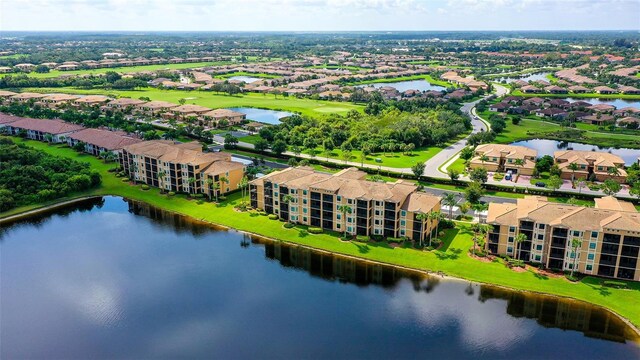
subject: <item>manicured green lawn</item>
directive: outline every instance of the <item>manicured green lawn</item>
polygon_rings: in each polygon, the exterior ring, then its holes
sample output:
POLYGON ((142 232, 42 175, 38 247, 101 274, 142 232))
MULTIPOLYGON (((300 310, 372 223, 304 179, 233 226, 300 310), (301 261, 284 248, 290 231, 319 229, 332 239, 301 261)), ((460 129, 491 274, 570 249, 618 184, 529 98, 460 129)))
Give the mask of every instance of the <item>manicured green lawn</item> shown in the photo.
POLYGON ((72 75, 103 74, 109 71, 114 71, 120 73, 130 73, 144 71, 153 71, 167 69, 182 69, 231 64, 231 62, 202 62, 192 63, 170 64, 145 65, 108 68, 91 69, 81 70, 66 71, 52 70, 47 73, 40 73, 32 72, 27 75, 36 78, 53 78, 65 75, 72 75))
POLYGON ((241 107, 251 107, 296 112, 310 116, 317 116, 329 112, 341 114, 347 114, 350 110, 363 111, 364 107, 348 102, 338 102, 315 100, 303 98, 287 97, 249 93, 241 95, 229 96, 206 91, 165 90, 153 88, 125 91, 97 89, 85 90, 70 88, 31 88, 24 91, 35 91, 45 93, 53 93, 58 92, 78 94, 104 94, 108 95, 133 98, 148 97, 153 100, 160 100, 178 103, 180 99, 185 99, 187 104, 194 104, 214 108, 241 107))
MULTIPOLYGON (((436 147, 422 147, 415 150, 410 154, 404 154, 401 152, 374 153, 367 156, 363 163, 368 164, 396 168, 408 168, 419 162, 424 162, 426 161, 442 150, 442 148, 436 147)), ((342 149, 333 149, 329 158, 344 161, 342 149)), ((353 150, 351 153, 351 158, 347 161, 361 163, 361 150, 353 150)), ((316 158, 322 160, 326 160, 327 156, 322 153, 322 148, 317 148, 316 158)))
POLYGON ((452 164, 448 166, 447 170, 451 169, 452 170, 456 170, 461 174, 463 174, 466 170, 465 160, 459 157, 459 158, 455 160, 452 164))
MULTIPOLYGON (((640 283, 628 283, 632 290, 625 290, 602 287, 600 279, 588 277, 577 283, 571 283, 563 278, 551 278, 537 274, 532 271, 516 272, 509 269, 499 260, 489 263, 481 262, 468 256, 468 250, 472 245, 472 234, 466 224, 460 224, 458 228, 447 231, 443 240, 450 245, 442 250, 428 252, 405 248, 393 248, 385 243, 341 242, 335 234, 309 235, 301 226, 285 230, 283 223, 251 212, 236 212, 233 205, 240 201, 239 194, 230 195, 227 201, 219 205, 207 202, 200 204, 181 195, 170 197, 160 194, 157 189, 144 191, 138 186, 123 182, 107 170, 113 166, 91 156, 77 153, 71 149, 33 141, 24 141, 29 145, 55 155, 64 156, 87 162, 103 174, 103 185, 98 189, 73 196, 90 195, 115 195, 146 202, 158 207, 200 219, 269 237, 328 251, 411 268, 441 273, 474 281, 494 284, 522 290, 546 293, 575 298, 606 307, 629 319, 636 326, 640 325, 640 283)), ((0 217, 8 215, 4 212, 0 217)))

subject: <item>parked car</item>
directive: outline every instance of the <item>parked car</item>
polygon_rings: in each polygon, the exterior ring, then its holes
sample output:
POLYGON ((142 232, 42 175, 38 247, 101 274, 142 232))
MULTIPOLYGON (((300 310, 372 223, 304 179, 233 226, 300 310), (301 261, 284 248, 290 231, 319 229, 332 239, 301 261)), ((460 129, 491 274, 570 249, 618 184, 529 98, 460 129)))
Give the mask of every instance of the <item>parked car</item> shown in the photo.
POLYGON ((535 183, 535 186, 538 187, 546 187, 546 184, 543 182, 539 181, 535 183))
POLYGON ((510 181, 512 180, 512 171, 510 170, 506 173, 505 178, 505 180, 510 181))

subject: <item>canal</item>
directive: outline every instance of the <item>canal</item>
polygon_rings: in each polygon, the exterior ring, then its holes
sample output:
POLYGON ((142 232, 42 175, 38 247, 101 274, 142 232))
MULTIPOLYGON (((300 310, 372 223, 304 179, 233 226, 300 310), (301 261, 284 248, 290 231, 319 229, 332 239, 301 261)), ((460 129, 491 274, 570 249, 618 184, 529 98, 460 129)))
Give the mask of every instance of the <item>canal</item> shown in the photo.
POLYGON ((107 196, 0 228, 0 271, 1 358, 93 359, 108 358, 378 358, 450 358, 454 359, 541 358, 585 359, 589 358, 632 359, 640 356, 633 331, 609 311, 587 304, 426 275, 322 253, 217 228, 139 203, 107 196))

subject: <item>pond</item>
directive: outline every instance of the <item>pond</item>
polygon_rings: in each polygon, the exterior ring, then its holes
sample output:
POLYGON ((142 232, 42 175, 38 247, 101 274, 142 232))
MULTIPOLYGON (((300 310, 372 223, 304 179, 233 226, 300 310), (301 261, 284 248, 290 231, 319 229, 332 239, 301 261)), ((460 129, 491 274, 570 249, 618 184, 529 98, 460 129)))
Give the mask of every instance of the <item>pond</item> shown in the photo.
POLYGON ((434 85, 425 80, 409 80, 411 81, 387 82, 375 83, 360 85, 357 87, 369 87, 371 86, 377 88, 388 86, 394 87, 396 89, 401 92, 408 90, 431 91, 432 90, 437 91, 441 91, 446 89, 445 87, 434 85))
POLYGON ((612 105, 619 109, 627 107, 632 107, 640 109, 640 100, 613 99, 586 98, 567 98, 565 99, 572 102, 577 101, 583 101, 588 102, 592 104, 607 104, 612 105))
POLYGON ((264 80, 264 79, 256 77, 246 76, 239 75, 237 76, 232 76, 227 78, 227 80, 235 80, 244 82, 248 84, 249 83, 256 82, 254 81, 264 80))
POLYGON ((554 151, 566 150, 570 149, 575 150, 593 151, 608 152, 621 157, 625 161, 626 165, 630 165, 638 161, 640 154, 640 150, 636 149, 622 148, 617 149, 613 148, 602 148, 592 145, 544 139, 531 139, 533 140, 517 141, 510 144, 513 145, 523 146, 534 149, 538 151, 538 158, 547 155, 553 156, 554 151))
POLYGON ((1 271, 0 293, 2 322, 0 358, 84 359, 125 358, 276 358, 283 359, 316 358, 334 359, 373 358, 387 359, 450 358, 454 359, 539 358, 585 359, 590 358, 632 359, 640 357, 636 334, 611 312, 584 303, 535 295, 415 273, 318 252, 216 228, 141 203, 108 197, 95 199, 0 229, 1 271))
POLYGON ((495 81, 500 82, 505 81, 506 83, 510 83, 518 80, 522 80, 526 82, 533 81, 543 80, 548 82, 550 80, 546 77, 551 73, 549 72, 543 72, 539 73, 528 74, 517 76, 518 75, 496 78, 494 79, 495 81))
POLYGON ((293 115, 293 113, 284 111, 269 110, 263 109, 243 107, 233 107, 228 109, 246 114, 247 119, 263 123, 275 125, 280 124, 280 119, 293 115))

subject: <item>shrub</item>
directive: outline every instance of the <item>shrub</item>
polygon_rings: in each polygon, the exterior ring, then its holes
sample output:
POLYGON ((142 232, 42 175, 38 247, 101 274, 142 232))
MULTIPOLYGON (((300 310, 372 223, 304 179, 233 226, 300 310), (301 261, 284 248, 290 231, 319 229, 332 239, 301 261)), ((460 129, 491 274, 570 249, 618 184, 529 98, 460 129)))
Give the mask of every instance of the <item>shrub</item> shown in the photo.
POLYGON ((218 197, 219 201, 226 201, 227 199, 227 197, 226 196, 222 196, 222 195, 218 197))
POLYGON ((267 213, 264 211, 260 211, 257 213, 261 216, 267 216, 267 213))
POLYGON ((357 241, 361 242, 365 242, 369 241, 369 237, 365 235, 357 235, 356 238, 357 241))
POLYGON ((146 184, 142 184, 144 185, 141 185, 141 189, 144 190, 145 190, 145 191, 150 189, 150 186, 146 184))
POLYGON ((167 196, 171 197, 175 196, 175 192, 171 191, 167 193, 167 196))
POLYGON ((295 225, 292 223, 288 222, 284 224, 284 227, 288 229, 293 228, 295 225))
POLYGON ((323 233, 323 229, 322 228, 314 227, 309 227, 308 230, 309 233, 314 234, 319 234, 323 233))
POLYGON ((127 182, 130 180, 127 178, 122 178, 121 181, 123 182, 127 182))
POLYGON ((191 196, 196 199, 200 199, 204 198, 204 194, 198 193, 200 194, 195 194, 191 196))
POLYGON ((398 244, 403 242, 405 240, 401 238, 389 237, 387 238, 387 242, 392 243, 396 243, 398 244))
POLYGON ((493 178, 494 180, 499 181, 503 180, 504 179, 504 175, 500 173, 494 173, 493 178))
POLYGON ((278 218, 278 215, 274 214, 271 214, 267 217, 271 220, 278 220, 279 216, 278 218))
POLYGON ((622 289, 627 288, 627 283, 619 281, 608 280, 604 280, 606 281, 603 281, 603 285, 609 287, 622 289))
POLYGON ((112 173, 117 171, 117 169, 115 168, 111 168, 107 170, 109 171, 108 172, 112 173))

